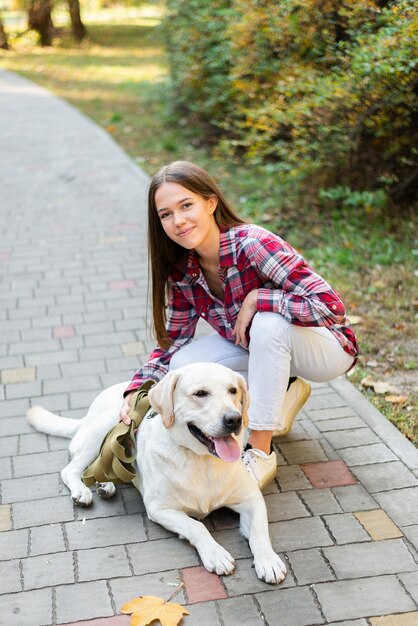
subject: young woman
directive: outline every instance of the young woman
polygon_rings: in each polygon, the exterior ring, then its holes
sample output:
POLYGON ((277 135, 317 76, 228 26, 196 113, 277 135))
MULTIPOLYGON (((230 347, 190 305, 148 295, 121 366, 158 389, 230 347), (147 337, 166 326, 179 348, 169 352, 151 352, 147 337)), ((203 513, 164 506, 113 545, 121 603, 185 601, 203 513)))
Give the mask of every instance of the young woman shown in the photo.
POLYGON ((158 346, 151 354, 148 361, 134 376, 126 392, 120 418, 128 424, 131 394, 147 379, 160 380, 168 371, 192 362, 207 361, 221 363, 245 375, 248 381, 250 394, 250 431, 248 445, 242 456, 249 472, 262 488, 275 476, 277 463, 271 444, 272 436, 288 432, 296 415, 310 394, 310 386, 298 376, 317 382, 329 381, 352 368, 358 353, 357 341, 345 317, 345 310, 339 296, 286 241, 259 226, 246 223, 233 212, 217 185, 205 171, 190 162, 177 161, 159 170, 152 180, 149 191, 148 239, 152 284, 153 323, 158 346), (205 319, 216 332, 193 341, 198 318, 205 319))

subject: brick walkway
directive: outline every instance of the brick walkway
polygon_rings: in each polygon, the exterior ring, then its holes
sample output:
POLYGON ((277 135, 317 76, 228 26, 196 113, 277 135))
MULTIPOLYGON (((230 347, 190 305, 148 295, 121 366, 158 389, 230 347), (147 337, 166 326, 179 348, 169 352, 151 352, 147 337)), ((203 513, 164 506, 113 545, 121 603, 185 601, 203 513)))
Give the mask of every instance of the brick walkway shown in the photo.
POLYGON ((203 570, 194 549, 147 519, 139 494, 132 487, 119 488, 115 500, 106 503, 95 497, 92 509, 75 509, 58 473, 68 459, 67 441, 34 433, 23 417, 32 402, 80 418, 95 395, 105 386, 128 379, 152 346, 146 331, 145 194, 148 179, 103 131, 63 102, 21 78, 0 71, 0 133, 1 223, 0 264, 3 270, 0 343, 1 380, 0 459, 0 623, 9 626, 31 626, 57 624, 128 625, 129 617, 117 615, 122 604, 136 596, 150 594, 168 598, 181 579, 186 585, 174 600, 186 604, 191 614, 181 623, 197 626, 305 626, 317 624, 353 626, 417 626, 418 620, 418 451, 344 379, 317 386, 288 438, 278 443, 279 479, 265 491, 273 544, 289 565, 286 581, 276 589, 256 579, 247 544, 239 535, 237 518, 224 510, 211 515, 207 523, 216 537, 237 559, 236 573, 222 579, 203 570))

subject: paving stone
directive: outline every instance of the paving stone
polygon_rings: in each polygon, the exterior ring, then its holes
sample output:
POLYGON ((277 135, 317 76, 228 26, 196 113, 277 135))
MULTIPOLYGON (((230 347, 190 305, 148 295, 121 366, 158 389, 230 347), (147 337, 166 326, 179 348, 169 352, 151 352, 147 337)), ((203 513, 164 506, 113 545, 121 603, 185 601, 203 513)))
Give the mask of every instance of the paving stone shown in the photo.
POLYGON ((9 384, 10 385, 5 385, 5 393, 8 400, 24 398, 29 398, 38 397, 42 395, 42 390, 41 381, 33 381, 35 382, 9 384))
POLYGON ((186 541, 176 538, 169 538, 128 545, 127 548, 135 574, 140 575, 162 571, 170 570, 174 568, 182 568, 197 565, 199 565, 198 555, 195 549, 186 541))
POLYGON ((294 491, 271 495, 265 495, 264 499, 266 504, 269 522, 279 521, 303 517, 309 517, 310 515, 303 503, 294 491))
POLYGON ((354 513, 355 516, 370 535, 373 540, 378 540, 396 538, 403 536, 402 532, 393 522, 389 517, 386 512, 380 509, 369 511, 362 511, 354 513))
POLYGON ((118 616, 106 617, 102 617, 97 619, 77 621, 77 622, 66 623, 66 626, 130 626, 131 620, 129 615, 116 615, 118 616))
POLYGON ((399 615, 392 615, 376 617, 370 619, 371 626, 417 626, 418 622, 418 612, 412 612, 408 613, 404 613, 399 615))
POLYGON ((93 372, 96 374, 100 374, 106 372, 106 366, 104 360, 95 360, 97 361, 79 362, 64 364, 61 366, 63 377, 74 377, 91 374, 93 372))
POLYGON ((321 432, 349 430, 366 427, 365 423, 360 417, 356 416, 350 416, 342 418, 322 420, 316 422, 316 426, 321 432))
POLYGON ((405 536, 407 537, 408 541, 412 543, 416 550, 418 550, 418 525, 412 525, 410 526, 404 526, 403 525, 402 530, 405 536))
POLYGON ((370 493, 373 493, 406 487, 418 485, 418 480, 411 471, 406 468, 400 461, 396 461, 388 463, 380 463, 362 466, 357 466, 352 468, 353 472, 370 493))
POLYGON ((391 613, 413 611, 415 608, 414 604, 402 587, 395 576, 380 576, 372 578, 365 578, 326 583, 315 584, 315 591, 323 611, 328 621, 346 620, 391 613))
POLYGON ((302 489, 308 489, 312 488, 312 487, 306 476, 300 467, 296 465, 292 466, 286 467, 281 467, 277 477, 277 481, 279 484, 281 491, 290 491, 302 489))
MULTIPOLYGON (((225 507, 223 507, 214 511, 209 515, 207 519, 211 522, 211 527, 216 530, 220 530, 227 529, 236 528, 238 529, 240 525, 240 516, 232 510, 225 507)), ((264 497, 267 507, 269 506, 268 501, 268 497, 264 497)))
POLYGON ((40 452, 46 452, 48 449, 48 441, 46 435, 39 433, 29 433, 31 434, 22 435, 20 436, 19 445, 19 454, 22 455, 30 454, 40 452))
POLYGON ((342 544, 358 542, 370 541, 370 536, 352 513, 342 513, 341 514, 331 515, 327 515, 323 517, 324 522, 335 539, 337 544, 342 544))
POLYGON ((81 581, 115 578, 125 576, 131 576, 132 574, 125 548, 122 546, 114 546, 110 547, 77 551, 78 571, 78 579, 81 581))
POLYGON ((153 522, 144 516, 145 520, 145 524, 147 536, 148 536, 149 540, 162 539, 173 537, 177 537, 179 536, 158 524, 153 522))
POLYGON ((418 605, 418 568, 417 570, 409 573, 401 573, 397 576, 401 581, 413 599, 418 605))
POLYGON ((69 453, 64 449, 63 451, 58 451, 37 453, 21 455, 14 459, 14 473, 17 479, 26 476, 33 476, 60 472, 62 468, 68 464, 69 460, 69 453))
POLYGON ((0 594, 6 594, 11 593, 18 592, 22 591, 21 576, 20 578, 19 560, 15 560, 11 561, 0 561, 0 594))
POLYGON ((316 548, 294 551, 287 554, 292 570, 299 586, 326 581, 335 580, 335 576, 331 569, 323 557, 320 551, 316 548))
POLYGON ((26 368, 4 369, 1 370, 1 380, 2 384, 9 384, 30 382, 36 380, 36 370, 33 366, 32 368, 26 368))
POLYGON ((56 605, 57 623, 63 623, 71 621, 83 620, 114 615, 105 581, 96 581, 92 582, 80 583, 76 585, 64 585, 56 587, 56 605))
MULTIPOLYGON (((108 581, 117 611, 126 603, 134 598, 139 596, 152 595, 165 598, 169 598, 176 588, 181 582, 178 569, 163 572, 151 573, 141 576, 134 576, 119 578, 115 578, 108 581)), ((185 598, 184 591, 182 588, 176 595, 173 601, 181 604, 185 604, 185 598)))
POLYGON ((99 375, 85 375, 83 376, 74 376, 45 381, 44 380, 43 387, 45 394, 54 393, 59 393, 74 392, 86 390, 97 390, 100 386, 99 375))
POLYGON ((40 556, 33 557, 22 560, 22 566, 24 585, 25 590, 37 589, 45 587, 51 587, 57 585, 69 583, 73 583, 75 579, 74 574, 73 556, 71 552, 62 552, 54 554, 52 553, 40 556))
MULTIPOLYGON (((14 417, 10 418, 4 418, 0 419, 0 437, 17 435, 29 433, 33 431, 31 427, 28 423, 25 417, 14 417)), ((29 408, 29 403, 26 407, 29 408)))
POLYGON ((62 496, 51 498, 47 498, 40 500, 32 500, 25 502, 18 502, 13 504, 13 511, 14 527, 17 529, 67 521, 74 520, 74 506, 70 498, 62 496))
POLYGON ((0 440, 0 457, 13 457, 17 455, 18 443, 18 439, 17 435, 12 437, 5 437, 0 440))
POLYGON ((225 529, 227 530, 216 531, 212 533, 213 538, 231 554, 235 560, 241 558, 246 558, 252 555, 247 541, 243 536, 238 529, 225 529))
POLYGON ((0 460, 0 480, 9 479, 12 477, 12 472, 11 457, 1 457, 0 460))
MULTIPOLYGON (((222 622, 222 626, 234 626, 231 624, 227 624, 220 621, 219 614, 219 610, 216 602, 211 601, 191 605, 186 607, 190 614, 189 616, 185 616, 191 625, 196 623, 200 626, 220 626, 222 622)), ((187 626, 187 622, 185 620, 185 626, 187 626)))
POLYGON ((339 579, 379 576, 378 575, 412 571, 417 567, 405 545, 401 539, 393 539, 363 544, 354 544, 342 546, 334 546, 330 548, 324 548, 323 552, 339 579))
POLYGON ((343 461, 327 461, 320 463, 311 463, 301 465, 301 468, 313 487, 319 489, 342 486, 351 485, 356 483, 355 479, 350 472, 346 465, 343 461))
POLYGON ((11 505, 7 504, 5 505, 0 505, 0 532, 5 532, 11 530, 12 528, 11 505))
POLYGON ((344 622, 338 621, 340 622, 327 623, 327 626, 369 626, 367 621, 363 619, 358 619, 360 620, 356 620, 342 621, 344 622))
POLYGON ((359 485, 354 486, 349 486, 334 488, 333 487, 332 492, 342 508, 346 512, 351 512, 359 510, 368 510, 377 508, 376 500, 371 497, 364 488, 363 486, 359 485))
POLYGON ((366 444, 371 444, 380 443, 380 439, 376 435, 370 428, 358 428, 356 429, 346 430, 335 432, 327 432, 325 435, 326 439, 330 442, 333 447, 338 450, 344 448, 349 448, 357 446, 363 446, 366 444))
POLYGON ((97 519, 73 522, 65 524, 65 529, 68 539, 69 549, 74 550, 101 547, 125 544, 135 541, 141 542, 146 540, 142 518, 137 515, 129 515, 124 517, 97 519))
POLYGON ((355 417, 355 413, 351 407, 347 405, 339 407, 318 409, 308 409, 309 414, 309 418, 316 422, 321 421, 333 419, 338 419, 348 417, 355 417))
POLYGON ((221 581, 220 577, 214 573, 210 573, 202 566, 195 566, 197 567, 182 568, 180 572, 184 583, 187 600, 187 604, 191 604, 226 598, 227 595, 221 581))
POLYGON ((409 525, 418 524, 418 508, 417 504, 418 500, 418 487, 411 488, 403 489, 376 494, 375 499, 388 514, 397 525, 401 527, 409 525))
MULTIPOLYGON (((224 587, 225 587, 229 596, 241 596, 244 594, 251 594, 259 592, 266 592, 272 587, 258 578, 253 565, 253 558, 252 558, 236 559, 234 572, 230 575, 222 577, 224 587)), ((294 578, 291 571, 288 572, 284 580, 275 588, 279 589, 287 587, 295 586, 294 578)), ((279 554, 285 564, 286 564, 286 559, 283 554, 279 554)))
MULTIPOLYGON (((26 398, 14 400, 3 400, 1 406, 0 420, 0 424, 3 425, 3 423, 7 418, 18 417, 27 420, 24 418, 22 418, 26 413, 29 407, 29 399, 25 397, 26 398)), ((14 432, 5 431, 3 436, 13 435, 16 433, 14 432)), ((10 424, 12 420, 7 420, 10 424)))
POLYGON ((130 514, 133 513, 141 513, 145 512, 145 507, 143 503, 142 498, 140 494, 136 488, 127 485, 124 489, 120 489, 118 490, 121 496, 124 506, 126 513, 130 514))
POLYGON ((301 441, 297 442, 279 444, 279 448, 282 453, 289 464, 313 463, 321 461, 326 461, 328 460, 321 446, 318 441, 301 441))
POLYGON ((248 596, 242 596, 239 598, 232 598, 221 600, 217 602, 222 620, 222 624, 225 626, 237 626, 238 624, 241 626, 265 626, 265 622, 261 615, 252 598, 248 596))
POLYGON ((51 553, 61 552, 66 550, 61 524, 49 523, 45 525, 31 528, 30 533, 30 548, 29 555, 34 556, 51 553))
POLYGON ((342 512, 341 506, 339 504, 330 489, 315 489, 308 491, 300 491, 299 494, 302 499, 305 503, 309 511, 314 515, 322 515, 342 512))
POLYGON ((346 407, 347 405, 346 401, 337 393, 326 393, 328 394, 311 395, 304 407, 304 410, 309 413, 311 410, 327 409, 327 410, 338 407, 346 407))
POLYGON ((2 481, 2 499, 4 503, 24 502, 28 499, 28 495, 32 500, 44 498, 59 493, 59 478, 58 474, 48 474, 48 475, 28 477, 29 478, 18 478, 2 481))
POLYGON ((33 591, 23 592, 0 596, 0 614, 5 625, 10 626, 25 626, 30 624, 30 626, 46 626, 52 624, 52 589, 42 589, 33 591))
POLYGON ((273 547, 277 553, 323 546, 328 546, 334 544, 322 521, 316 516, 311 518, 306 518, 289 521, 277 522, 272 523, 269 527, 273 547))
POLYGON ((374 444, 342 449, 338 453, 349 466, 369 465, 373 463, 384 463, 397 460, 397 456, 383 443, 374 444))
POLYGON ((297 587, 299 588, 280 589, 280 590, 257 594, 255 596, 268 623, 271 624, 277 624, 278 610, 280 611, 280 622, 289 626, 311 626, 325 623, 312 595, 307 587, 297 587))

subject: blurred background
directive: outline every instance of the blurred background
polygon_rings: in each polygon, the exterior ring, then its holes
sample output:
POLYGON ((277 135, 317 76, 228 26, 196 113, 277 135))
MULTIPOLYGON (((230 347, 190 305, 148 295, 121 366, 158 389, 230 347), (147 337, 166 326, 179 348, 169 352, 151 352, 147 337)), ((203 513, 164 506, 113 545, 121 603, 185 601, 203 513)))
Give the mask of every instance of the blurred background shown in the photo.
POLYGON ((412 441, 418 446, 417 222, 416 218, 418 179, 418 7, 415 0, 397 2, 362 0, 165 0, 153 1, 73 0, 0 0, 0 68, 20 73, 71 103, 108 131, 140 167, 152 175, 160 165, 178 159, 191 160, 210 171, 239 213, 249 220, 265 226, 289 241, 342 296, 360 341, 362 356, 349 378, 412 441))

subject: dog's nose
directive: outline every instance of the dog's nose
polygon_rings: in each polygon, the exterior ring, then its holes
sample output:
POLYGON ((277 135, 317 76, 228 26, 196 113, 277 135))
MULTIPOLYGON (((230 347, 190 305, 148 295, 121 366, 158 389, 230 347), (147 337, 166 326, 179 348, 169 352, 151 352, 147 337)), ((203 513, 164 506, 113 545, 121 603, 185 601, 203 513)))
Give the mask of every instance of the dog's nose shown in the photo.
POLYGON ((242 422, 242 417, 240 413, 231 411, 223 415, 223 422, 227 430, 231 433, 238 434, 241 428, 242 422))

